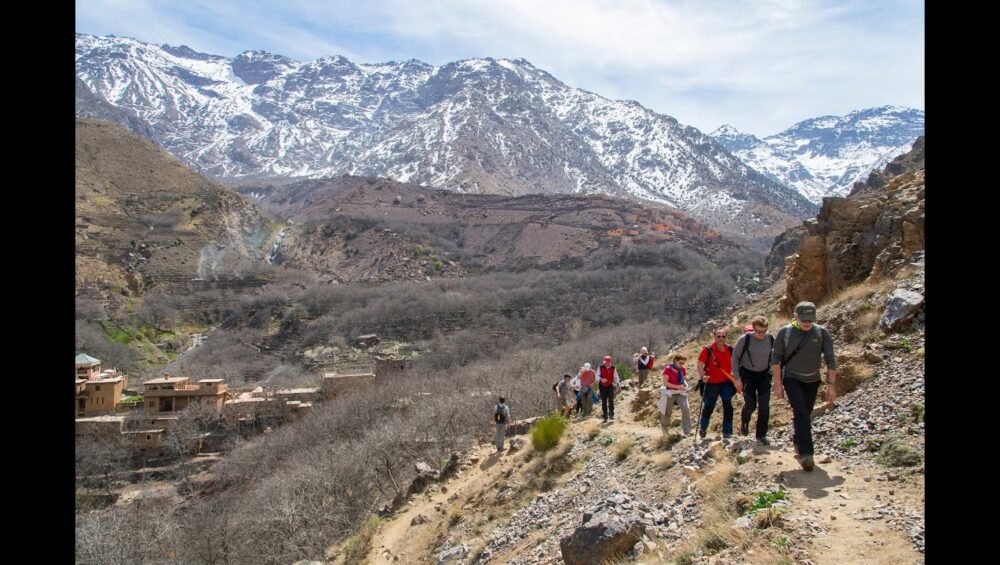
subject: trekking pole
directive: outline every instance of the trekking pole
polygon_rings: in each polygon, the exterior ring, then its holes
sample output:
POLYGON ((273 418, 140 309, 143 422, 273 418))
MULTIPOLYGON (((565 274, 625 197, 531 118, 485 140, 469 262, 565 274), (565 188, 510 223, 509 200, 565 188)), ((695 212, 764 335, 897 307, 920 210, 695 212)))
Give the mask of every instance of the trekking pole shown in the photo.
MULTIPOLYGON (((704 403, 705 391, 705 387, 703 387, 699 393, 701 400, 700 399, 699 409, 697 413, 697 418, 695 421, 695 429, 693 434, 694 440, 693 445, 697 446, 697 441, 698 435, 701 429, 700 422, 702 416, 702 412, 704 403)), ((707 429, 706 432, 707 435, 707 429)))

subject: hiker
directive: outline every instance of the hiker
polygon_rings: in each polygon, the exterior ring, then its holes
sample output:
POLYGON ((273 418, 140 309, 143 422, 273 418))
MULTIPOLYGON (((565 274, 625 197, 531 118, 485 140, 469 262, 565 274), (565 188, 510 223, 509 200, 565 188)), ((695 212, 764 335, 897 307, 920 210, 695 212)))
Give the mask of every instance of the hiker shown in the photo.
POLYGON ((574 394, 575 400, 575 404, 572 411, 573 415, 578 415, 582 409, 581 387, 579 374, 578 376, 573 377, 570 383, 572 389, 574 394))
POLYGON ((591 368, 590 363, 584 363, 578 374, 581 388, 580 390, 582 403, 583 417, 588 417, 592 412, 593 402, 591 394, 593 385, 596 378, 596 373, 591 368))
POLYGON ((721 396, 723 405, 723 438, 729 439, 733 432, 733 406, 732 399, 738 388, 742 389, 742 384, 735 384, 728 375, 732 362, 732 346, 727 345, 726 340, 727 334, 725 328, 719 328, 714 333, 715 338, 713 342, 703 348, 698 358, 698 370, 704 386, 702 393, 703 397, 703 408, 700 416, 699 429, 699 434, 701 438, 705 439, 710 418, 719 397, 721 396))
POLYGON ((653 369, 654 361, 654 357, 648 353, 647 347, 641 347, 640 352, 633 354, 633 361, 636 367, 639 385, 640 388, 644 387, 645 382, 648 372, 653 369))
POLYGON ((556 393, 557 399, 560 404, 559 409, 563 417, 569 417, 574 407, 575 401, 571 383, 572 375, 568 373, 563 375, 563 380, 556 384, 556 393))
POLYGON ((616 392, 620 392, 620 378, 614 365, 611 364, 612 356, 604 356, 603 364, 598 367, 599 376, 599 389, 602 406, 602 413, 605 424, 609 421, 609 415, 612 422, 614 419, 614 396, 616 392))
POLYGON ((764 316, 758 315, 752 319, 749 333, 744 333, 734 345, 732 359, 732 375, 743 385, 744 403, 741 413, 740 436, 748 436, 749 426, 754 410, 759 408, 755 428, 756 445, 769 446, 766 436, 768 430, 769 416, 769 406, 772 383, 770 360, 774 341, 774 337, 767 333, 768 323, 764 316))
POLYGON ((691 432, 690 414, 687 395, 688 389, 685 379, 686 375, 686 357, 682 354, 678 354, 673 357, 671 364, 666 366, 662 371, 663 383, 660 402, 662 406, 660 419, 661 427, 665 434, 669 428, 672 409, 675 403, 680 407, 682 416, 682 432, 685 437, 691 432))
POLYGON ((796 459, 805 471, 812 471, 814 466, 814 449, 811 430, 811 414, 821 382, 821 355, 827 367, 827 401, 831 406, 836 400, 836 362, 833 349, 833 341, 827 329, 815 323, 816 317, 816 306, 810 302, 799 302, 795 308, 795 320, 777 331, 770 360, 774 376, 774 390, 776 398, 782 398, 787 390, 788 401, 793 413, 793 442, 796 453, 796 459))
POLYGON ((505 397, 501 396, 498 404, 494 406, 493 419, 496 432, 496 452, 498 453, 503 450, 506 426, 510 419, 510 412, 508 406, 505 405, 505 397))

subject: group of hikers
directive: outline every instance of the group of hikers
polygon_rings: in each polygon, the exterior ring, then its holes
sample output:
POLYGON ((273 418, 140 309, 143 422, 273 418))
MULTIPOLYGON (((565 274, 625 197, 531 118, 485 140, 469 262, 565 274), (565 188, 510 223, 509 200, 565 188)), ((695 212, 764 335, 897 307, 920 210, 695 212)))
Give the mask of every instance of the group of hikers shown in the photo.
MULTIPOLYGON (((816 306, 810 302, 800 302, 796 307, 793 321, 781 328, 773 336, 768 333, 768 320, 763 316, 755 316, 733 346, 728 345, 726 328, 715 329, 713 342, 701 348, 697 361, 698 381, 695 386, 702 399, 698 435, 705 439, 711 416, 720 398, 722 402, 722 434, 724 439, 732 438, 734 423, 733 397, 739 393, 745 397, 740 417, 739 435, 748 436, 753 413, 757 412, 754 430, 757 446, 771 445, 767 437, 772 387, 776 398, 786 397, 793 413, 793 442, 798 463, 808 472, 814 469, 814 452, 810 418, 821 383, 821 358, 827 366, 826 401, 832 404, 836 398, 836 363, 830 331, 816 323, 816 306)), ((575 376, 568 372, 552 387, 559 412, 566 418, 576 413, 580 419, 589 417, 599 397, 604 423, 615 420, 615 395, 621 391, 621 380, 610 355, 595 370, 585 362, 575 376)), ((661 371, 662 383, 658 405, 662 431, 668 431, 674 404, 681 408, 681 432, 686 436, 692 432, 688 395, 690 388, 687 378, 686 356, 676 353, 661 371)), ((632 358, 638 387, 644 389, 649 372, 654 369, 654 356, 644 346, 632 358)), ((502 396, 494 409, 497 452, 502 451, 509 410, 502 396)))

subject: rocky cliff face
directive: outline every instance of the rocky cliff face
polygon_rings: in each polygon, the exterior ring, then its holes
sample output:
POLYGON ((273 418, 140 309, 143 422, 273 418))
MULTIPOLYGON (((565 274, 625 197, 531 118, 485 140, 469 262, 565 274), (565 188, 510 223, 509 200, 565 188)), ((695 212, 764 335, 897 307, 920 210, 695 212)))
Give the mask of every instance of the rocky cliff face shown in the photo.
POLYGON ((924 138, 920 137, 910 152, 894 160, 881 172, 873 173, 865 183, 857 183, 848 198, 826 197, 817 218, 787 232, 777 239, 767 263, 773 270, 784 256, 787 290, 780 307, 789 313, 796 302, 804 300, 817 301, 851 284, 891 275, 924 251, 924 138), (796 250, 789 257, 784 255, 792 246, 796 250))

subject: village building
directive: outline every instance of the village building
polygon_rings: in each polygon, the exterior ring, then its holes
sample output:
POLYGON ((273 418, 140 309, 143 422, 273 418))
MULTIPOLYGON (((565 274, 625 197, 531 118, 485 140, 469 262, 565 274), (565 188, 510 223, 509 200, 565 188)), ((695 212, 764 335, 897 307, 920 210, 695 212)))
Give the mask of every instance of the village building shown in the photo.
POLYGON ((76 392, 76 416, 84 416, 102 414, 114 414, 121 404, 122 394, 128 383, 127 376, 123 373, 114 369, 102 369, 102 364, 100 360, 85 354, 78 354, 76 358, 76 376, 75 380, 76 392))
POLYGON ((167 414, 181 411, 195 403, 207 404, 213 406, 217 412, 221 413, 226 396, 227 384, 221 379, 200 379, 196 385, 189 384, 189 377, 172 377, 168 374, 163 377, 144 382, 144 406, 147 414, 167 414))

